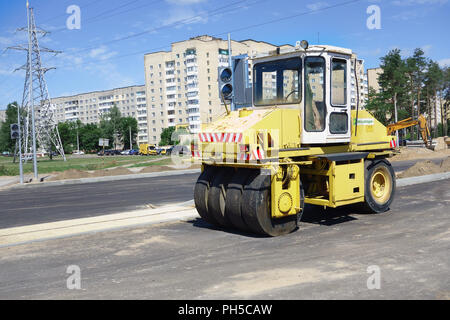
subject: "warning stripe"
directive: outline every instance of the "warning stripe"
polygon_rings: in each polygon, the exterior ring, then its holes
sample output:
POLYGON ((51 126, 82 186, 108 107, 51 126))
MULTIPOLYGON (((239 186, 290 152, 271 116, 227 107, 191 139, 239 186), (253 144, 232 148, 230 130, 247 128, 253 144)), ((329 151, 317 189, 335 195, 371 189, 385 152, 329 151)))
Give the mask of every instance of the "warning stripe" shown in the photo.
POLYGON ((191 153, 192 157, 201 158, 201 152, 197 151, 192 151, 191 153))
POLYGON ((390 142, 390 148, 396 148, 397 144, 395 139, 392 139, 390 142))
POLYGON ((203 142, 217 142, 238 143, 242 141, 242 133, 199 133, 198 136, 200 141, 203 142))

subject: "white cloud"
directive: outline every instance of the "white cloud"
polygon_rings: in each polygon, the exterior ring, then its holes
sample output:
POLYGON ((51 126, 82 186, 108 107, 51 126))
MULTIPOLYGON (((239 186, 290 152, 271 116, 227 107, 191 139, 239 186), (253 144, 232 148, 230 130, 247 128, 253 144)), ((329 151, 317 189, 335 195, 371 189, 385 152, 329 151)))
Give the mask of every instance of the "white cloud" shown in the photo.
POLYGON ((439 65, 442 67, 446 66, 450 67, 450 58, 444 58, 446 59, 442 59, 438 61, 439 65))
POLYGON ((105 60, 109 59, 117 54, 117 52, 113 51, 109 51, 107 47, 105 46, 101 46, 101 47, 94 49, 93 49, 89 52, 89 56, 90 58, 94 58, 100 60, 105 60))
POLYGON ((448 2, 448 0, 396 0, 391 3, 397 6, 403 6, 422 5, 433 5, 437 4, 440 5, 444 4, 448 2))
POLYGON ((190 5, 199 3, 208 1, 206 0, 167 0, 165 1, 172 4, 181 5, 190 5))
POLYGON ((167 18, 163 20, 162 24, 164 25, 177 24, 181 24, 177 27, 181 27, 183 25, 198 23, 206 23, 208 20, 207 16, 202 16, 202 13, 199 11, 195 11, 191 9, 181 8, 176 8, 171 10, 167 18))
POLYGON ((317 2, 306 5, 306 7, 310 10, 315 11, 323 8, 329 6, 329 4, 325 2, 317 2))

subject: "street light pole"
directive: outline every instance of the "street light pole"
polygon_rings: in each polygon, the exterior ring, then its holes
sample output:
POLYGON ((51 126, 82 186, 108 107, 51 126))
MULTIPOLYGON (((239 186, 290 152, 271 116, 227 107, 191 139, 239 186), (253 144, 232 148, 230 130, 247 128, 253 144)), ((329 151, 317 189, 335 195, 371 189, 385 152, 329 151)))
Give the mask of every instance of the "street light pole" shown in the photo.
POLYGON ((130 145, 130 150, 134 149, 132 147, 132 141, 131 128, 131 124, 129 127, 129 131, 130 145))

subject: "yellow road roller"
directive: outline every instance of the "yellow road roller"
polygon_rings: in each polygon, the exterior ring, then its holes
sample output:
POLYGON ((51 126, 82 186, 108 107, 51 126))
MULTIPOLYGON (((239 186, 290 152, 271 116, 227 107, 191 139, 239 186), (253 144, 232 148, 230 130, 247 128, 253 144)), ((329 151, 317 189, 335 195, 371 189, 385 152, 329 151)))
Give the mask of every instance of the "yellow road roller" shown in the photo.
POLYGON ((243 94, 250 98, 245 105, 235 104, 225 115, 201 128, 190 147, 193 158, 201 162, 202 171, 195 185, 194 198, 196 208, 201 217, 210 224, 268 236, 284 235, 297 229, 303 213, 305 204, 334 208, 346 205, 357 204, 363 210, 376 213, 387 211, 393 199, 396 185, 394 172, 388 160, 397 147, 395 137, 387 134, 387 129, 359 104, 362 80, 358 68, 359 61, 350 49, 322 45, 310 46, 305 40, 289 50, 278 50, 261 56, 248 57, 245 65, 250 67, 245 71, 232 67, 219 70, 219 90, 225 102, 243 94))

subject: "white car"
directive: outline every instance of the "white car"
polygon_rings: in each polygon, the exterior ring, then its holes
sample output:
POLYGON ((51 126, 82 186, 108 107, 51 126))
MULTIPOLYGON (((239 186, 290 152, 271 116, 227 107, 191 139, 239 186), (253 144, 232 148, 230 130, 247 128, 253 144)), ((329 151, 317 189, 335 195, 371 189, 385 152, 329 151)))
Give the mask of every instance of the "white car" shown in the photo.
POLYGON ((123 150, 121 153, 121 155, 129 155, 130 150, 123 150))
POLYGON ((83 155, 84 153, 84 152, 80 150, 77 150, 73 151, 73 154, 78 155, 83 155))

